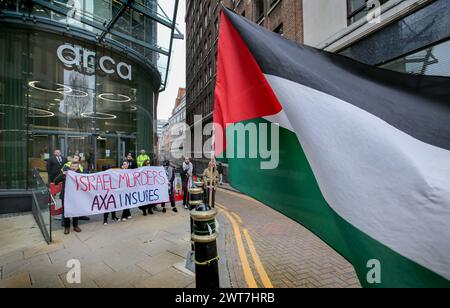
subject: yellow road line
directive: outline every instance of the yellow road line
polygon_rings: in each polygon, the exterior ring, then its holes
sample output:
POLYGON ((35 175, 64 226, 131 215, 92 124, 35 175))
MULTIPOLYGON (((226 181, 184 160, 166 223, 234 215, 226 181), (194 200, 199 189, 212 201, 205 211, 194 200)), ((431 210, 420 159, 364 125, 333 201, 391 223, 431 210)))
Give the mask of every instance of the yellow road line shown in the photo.
POLYGON ((234 219, 235 217, 237 221, 241 224, 243 224, 242 220, 236 213, 231 211, 231 213, 234 217, 234 219))
POLYGON ((256 281, 250 268, 249 262, 245 251, 241 235, 238 225, 234 218, 228 213, 221 209, 220 210, 228 219, 231 223, 233 228, 238 249, 238 253, 241 260, 243 270, 245 279, 249 288, 258 288, 256 281))
POLYGON ((256 269, 263 284, 265 288, 273 288, 273 286, 266 272, 257 252, 252 239, 247 229, 243 229, 244 236, 246 240, 250 250, 250 252, 254 261, 256 269))
POLYGON ((239 198, 249 201, 255 202, 259 204, 263 204, 262 203, 251 197, 244 195, 240 193, 228 190, 221 188, 217 189, 221 192, 231 195, 232 195, 239 198))
POLYGON ((229 209, 223 205, 219 204, 216 202, 215 205, 220 208, 227 210, 229 209))
MULTIPOLYGON (((243 230, 244 236, 250 251, 250 253, 255 265, 255 267, 262 282, 265 288, 273 288, 270 278, 269 278, 265 269, 257 252, 251 236, 248 231, 245 227, 243 230)), ((228 218, 233 225, 234 230, 235 234, 239 231, 239 238, 240 236, 240 232, 239 227, 236 222, 231 220, 231 215, 234 216, 241 224, 243 223, 241 217, 236 213, 230 210, 231 214, 223 210, 224 205, 215 203, 228 218), (235 226, 236 223, 236 229, 235 226)), ((244 251, 245 254, 245 248, 244 251)))

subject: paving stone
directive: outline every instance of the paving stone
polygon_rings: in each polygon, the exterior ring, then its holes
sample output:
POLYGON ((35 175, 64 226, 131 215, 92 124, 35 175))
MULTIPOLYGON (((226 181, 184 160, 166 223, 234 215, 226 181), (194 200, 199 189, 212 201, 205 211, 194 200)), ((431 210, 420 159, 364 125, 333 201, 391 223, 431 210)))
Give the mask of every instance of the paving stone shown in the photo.
POLYGON ((155 275, 166 270, 176 264, 186 260, 182 258, 169 252, 165 252, 157 255, 157 256, 152 257, 147 261, 143 261, 136 264, 144 270, 152 275, 155 275))
POLYGON ((141 268, 135 265, 131 266, 126 268, 119 271, 110 273, 100 276, 94 280, 97 285, 102 288, 122 288, 133 287, 135 282, 144 280, 152 276, 141 268))
POLYGON ((29 274, 27 272, 23 272, 12 276, 6 279, 0 280, 0 288, 26 288, 31 287, 31 282, 29 274))
POLYGON ((195 279, 195 278, 189 275, 184 274, 184 273, 179 271, 172 267, 146 279, 141 280, 134 283, 133 285, 138 288, 181 288, 179 287, 186 288, 191 286, 195 279))

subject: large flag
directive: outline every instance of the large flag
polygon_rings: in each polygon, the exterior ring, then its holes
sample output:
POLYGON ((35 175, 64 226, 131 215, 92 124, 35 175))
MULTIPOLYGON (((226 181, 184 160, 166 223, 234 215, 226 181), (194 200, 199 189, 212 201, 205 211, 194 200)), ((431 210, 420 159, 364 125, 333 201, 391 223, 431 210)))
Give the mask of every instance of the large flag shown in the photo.
MULTIPOLYGON (((216 155, 220 155, 227 147, 251 149, 256 144, 248 139, 243 143, 237 138, 229 138, 233 124, 279 123, 279 164, 275 170, 264 170, 261 166, 262 159, 228 157, 230 183, 236 188, 297 221, 312 231, 353 264, 363 287, 450 287, 450 78, 408 75, 365 65, 345 57, 308 47, 285 39, 258 26, 230 11, 224 10, 221 17, 214 119, 225 130, 216 129, 216 155), (379 264, 379 278, 371 276, 379 264), (219 141, 223 135, 228 137, 223 145, 219 141)), ((269 146, 277 146, 270 137, 269 146)))

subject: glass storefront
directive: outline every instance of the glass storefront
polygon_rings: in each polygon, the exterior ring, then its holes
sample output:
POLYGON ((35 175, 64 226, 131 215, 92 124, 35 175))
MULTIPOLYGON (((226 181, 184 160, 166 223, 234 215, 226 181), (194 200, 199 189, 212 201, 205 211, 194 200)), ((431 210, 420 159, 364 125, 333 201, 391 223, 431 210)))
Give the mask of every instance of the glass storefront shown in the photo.
POLYGON ((111 49, 92 44, 66 36, 37 31, 9 27, 0 29, 0 189, 28 189, 27 177, 32 169, 37 168, 46 179, 46 161, 58 147, 66 157, 79 152, 85 169, 91 172, 100 171, 106 166, 113 167, 119 166, 126 153, 144 149, 152 153, 153 104, 155 89, 155 76, 138 63, 111 49))
POLYGON ((380 67, 401 72, 422 75, 445 76, 450 77, 450 41, 445 41, 445 42, 434 45, 413 53, 409 55, 403 56, 380 67))

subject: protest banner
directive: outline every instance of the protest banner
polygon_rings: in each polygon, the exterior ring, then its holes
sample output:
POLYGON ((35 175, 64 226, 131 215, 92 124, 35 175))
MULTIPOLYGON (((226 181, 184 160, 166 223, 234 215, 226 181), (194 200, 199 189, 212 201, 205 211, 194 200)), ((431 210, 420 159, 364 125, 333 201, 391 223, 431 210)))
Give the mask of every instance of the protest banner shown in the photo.
POLYGON ((64 215, 68 218, 84 216, 89 216, 123 210, 151 204, 158 204, 164 202, 169 202, 168 185, 168 181, 166 173, 163 167, 143 167, 143 168, 131 170, 109 170, 104 172, 93 174, 81 174, 73 172, 68 172, 66 178, 64 206, 64 215))

